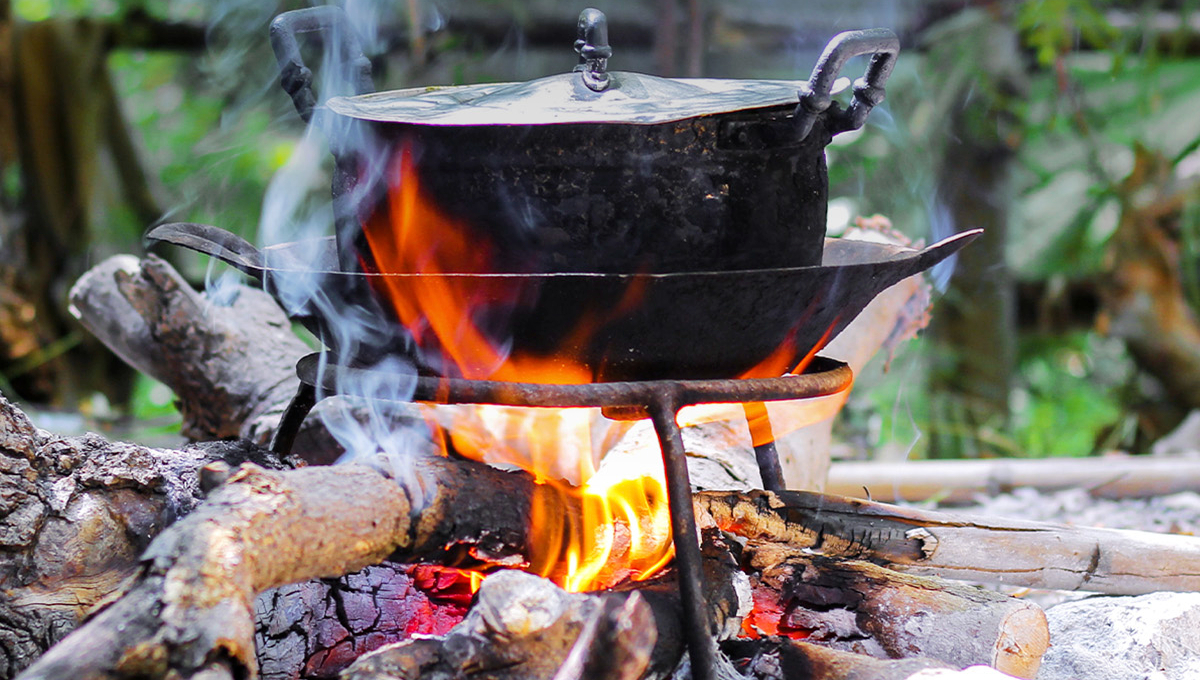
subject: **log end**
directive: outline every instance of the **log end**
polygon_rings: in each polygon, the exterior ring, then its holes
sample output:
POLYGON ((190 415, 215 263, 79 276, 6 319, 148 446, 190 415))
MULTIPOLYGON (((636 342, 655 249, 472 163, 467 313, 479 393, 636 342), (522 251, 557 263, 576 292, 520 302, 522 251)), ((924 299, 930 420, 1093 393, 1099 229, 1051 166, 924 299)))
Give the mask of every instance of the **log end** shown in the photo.
POLYGON ((1002 672, 1021 678, 1034 679, 1037 675, 1043 656, 1049 647, 1050 641, 1049 627, 1045 613, 1040 607, 1032 605, 1012 612, 1001 625, 1002 633, 997 640, 992 666, 1002 672))

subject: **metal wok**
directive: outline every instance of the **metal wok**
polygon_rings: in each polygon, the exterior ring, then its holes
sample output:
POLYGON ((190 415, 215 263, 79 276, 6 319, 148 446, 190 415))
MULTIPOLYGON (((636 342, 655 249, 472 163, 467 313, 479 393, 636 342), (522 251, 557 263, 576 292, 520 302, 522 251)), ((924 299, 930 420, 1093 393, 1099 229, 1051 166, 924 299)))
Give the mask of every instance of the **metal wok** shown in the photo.
POLYGON ((385 276, 452 276, 478 285, 484 299, 491 290, 504 290, 502 323, 486 324, 495 343, 517 353, 538 356, 566 356, 590 369, 593 381, 730 378, 739 376, 785 348, 787 368, 796 364, 814 348, 835 337, 882 291, 905 278, 931 268, 979 236, 983 230, 965 231, 921 250, 862 241, 826 238, 821 265, 750 270, 627 274, 577 272, 529 274, 369 274, 340 271, 334 238, 295 242, 258 249, 235 235, 212 226, 184 223, 159 226, 149 233, 149 238, 173 243, 213 256, 258 279, 294 318, 331 346, 336 345, 342 315, 352 309, 377 321, 375 328, 396 343, 378 350, 407 356, 427 373, 454 375, 435 350, 416 348, 370 279, 385 276), (633 286, 638 287, 637 303, 621 313, 603 318, 588 336, 577 341, 568 340, 585 315, 613 309, 633 286), (284 294, 293 276, 317 281, 319 285, 302 300, 284 294))

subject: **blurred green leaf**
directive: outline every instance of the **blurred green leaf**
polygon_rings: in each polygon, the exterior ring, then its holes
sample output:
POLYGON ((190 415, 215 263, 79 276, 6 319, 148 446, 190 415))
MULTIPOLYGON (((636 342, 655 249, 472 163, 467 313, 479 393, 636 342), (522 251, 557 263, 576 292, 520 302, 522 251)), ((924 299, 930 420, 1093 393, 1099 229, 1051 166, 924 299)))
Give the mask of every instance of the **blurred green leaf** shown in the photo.
POLYGON ((1091 0, 1038 0, 1021 3, 1016 16, 1016 25, 1023 35, 1026 44, 1035 50, 1039 64, 1049 66, 1064 55, 1076 49, 1082 40, 1094 49, 1108 49, 1119 37, 1119 32, 1109 24, 1100 6, 1091 0))

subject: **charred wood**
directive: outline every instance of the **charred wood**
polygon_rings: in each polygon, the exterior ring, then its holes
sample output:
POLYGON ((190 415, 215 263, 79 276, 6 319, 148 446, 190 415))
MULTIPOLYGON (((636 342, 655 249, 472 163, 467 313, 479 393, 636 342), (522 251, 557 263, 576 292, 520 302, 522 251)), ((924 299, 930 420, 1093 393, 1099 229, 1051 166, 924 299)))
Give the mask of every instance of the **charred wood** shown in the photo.
POLYGON ((474 608, 461 623, 440 639, 423 638, 407 641, 360 658, 343 676, 355 680, 414 679, 424 677, 459 677, 465 674, 483 673, 492 678, 627 678, 631 680, 642 677, 649 669, 657 637, 653 608, 637 593, 599 595, 566 593, 547 580, 520 572, 501 572, 484 582, 474 608))
POLYGON ((450 630, 467 612, 472 598, 471 577, 463 572, 430 565, 404 565, 387 561, 335 579, 316 579, 272 589, 259 596, 255 603, 257 656, 262 680, 295 680, 299 678, 334 678, 360 656, 389 644, 405 640, 417 635, 441 635, 450 630))
POLYGON ((745 537, 819 550, 824 554, 869 560, 907 573, 937 575, 959 579, 1047 589, 1080 590, 1114 594, 1140 594, 1157 591, 1193 591, 1200 588, 1200 539, 1190 536, 1081 527, 934 512, 836 496, 790 491, 781 493, 747 492, 738 495, 707 492, 697 495, 697 510, 707 512, 719 527, 745 537))
MULTIPOLYGON (((474 608, 460 624, 440 638, 415 639, 382 649, 357 661, 344 674, 349 680, 411 680, 482 673, 496 679, 582 680, 664 678, 675 669, 684 652, 684 639, 680 626, 681 606, 673 572, 648 582, 632 584, 604 592, 568 594, 546 579, 508 570, 489 577, 482 585, 474 608)), ((705 577, 710 586, 707 603, 713 631, 721 638, 736 636, 749 603, 735 583, 745 581, 718 531, 706 531, 703 543, 705 577)))
POLYGON ((139 554, 156 534, 180 516, 187 514, 202 499, 196 470, 215 461, 234 466, 250 459, 264 466, 283 467, 283 463, 266 451, 233 442, 204 443, 175 452, 107 441, 98 436, 60 437, 35 428, 20 411, 0 396, 0 562, 0 585, 6 596, 0 599, 0 677, 11 677, 71 631, 92 607, 115 591, 135 570, 139 554))
POLYGON ((1050 639, 1044 612, 1035 605, 997 593, 936 578, 903 574, 868 562, 827 557, 776 544, 751 542, 746 549, 743 559, 751 578, 756 607, 748 622, 751 627, 768 627, 770 632, 788 633, 834 649, 885 659, 926 657, 960 667, 983 664, 1022 678, 1034 678, 1050 639))

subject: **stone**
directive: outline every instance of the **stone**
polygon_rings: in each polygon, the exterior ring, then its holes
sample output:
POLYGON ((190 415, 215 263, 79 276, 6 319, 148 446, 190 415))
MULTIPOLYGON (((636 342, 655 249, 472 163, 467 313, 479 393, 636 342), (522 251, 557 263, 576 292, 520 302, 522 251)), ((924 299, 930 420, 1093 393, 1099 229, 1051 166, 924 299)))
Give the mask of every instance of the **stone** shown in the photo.
POLYGON ((1169 593, 1162 592, 1134 597, 1096 597, 1060 604, 1046 611, 1051 633, 1051 646, 1043 658, 1037 680, 1182 680, 1200 677, 1200 593, 1169 593))

